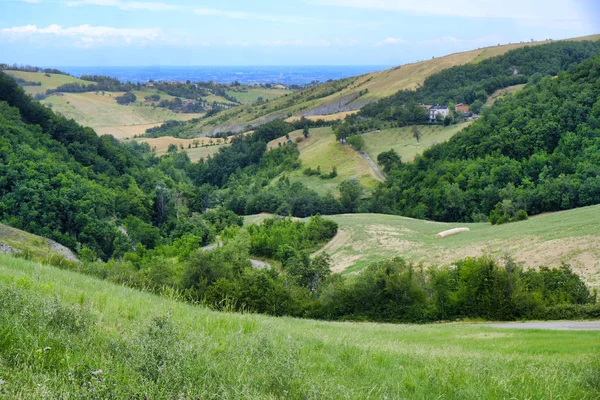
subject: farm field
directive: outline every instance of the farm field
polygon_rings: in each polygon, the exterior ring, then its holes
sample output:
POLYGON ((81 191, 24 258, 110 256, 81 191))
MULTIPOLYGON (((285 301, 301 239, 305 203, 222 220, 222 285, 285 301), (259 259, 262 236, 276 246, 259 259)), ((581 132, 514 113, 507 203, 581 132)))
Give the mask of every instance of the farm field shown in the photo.
POLYGON ((600 288, 600 232, 596 229, 600 224, 600 205, 535 216, 529 220, 496 226, 486 223, 442 223, 412 219, 399 216, 368 214, 355 214, 327 216, 339 224, 339 233, 323 250, 332 256, 335 272, 356 272, 373 262, 397 256, 429 265, 444 265, 465 257, 489 255, 501 258, 508 254, 527 267, 536 267, 543 265, 556 268, 564 261, 571 265, 574 270, 583 277, 590 286, 600 288), (467 227, 471 231, 442 239, 434 238, 437 233, 458 227, 467 227))
POLYGON ((125 106, 117 104, 115 98, 123 93, 112 93, 98 94, 92 92, 84 93, 66 93, 47 97, 42 103, 47 105, 51 105, 53 110, 75 120, 82 125, 97 129, 99 134, 110 134, 119 139, 125 139, 144 133, 146 129, 158 125, 167 120, 186 120, 203 115, 201 114, 179 114, 163 108, 156 108, 148 106, 131 105, 125 106))
MULTIPOLYGON (((344 180, 351 177, 357 178, 366 189, 373 189, 377 183, 377 176, 366 160, 357 152, 348 145, 344 145, 336 141, 335 136, 331 128, 325 128, 315 128, 310 130, 310 137, 299 144, 300 158, 302 165, 302 169, 285 174, 293 181, 299 181, 320 194, 330 193, 337 194, 337 186, 344 180), (339 175, 333 179, 324 180, 317 176, 305 176, 302 171, 306 168, 315 169, 320 166, 322 173, 329 173, 335 166, 339 175)), ((280 138, 269 142, 268 147, 273 148, 280 142, 285 143, 288 139, 280 138)), ((303 136, 301 130, 290 133, 291 141, 303 136)))
POLYGON ((14 77, 24 79, 25 81, 36 82, 40 82, 42 86, 27 86, 23 87, 26 93, 33 95, 38 94, 45 94, 48 89, 55 89, 60 86, 69 83, 76 83, 88 85, 93 82, 84 81, 68 75, 60 74, 50 74, 49 78, 43 73, 19 71, 9 70, 4 71, 14 77))
POLYGON ((362 135, 365 142, 365 151, 375 162, 380 153, 394 149, 401 157, 403 162, 412 162, 417 154, 421 154, 426 150, 436 144, 441 143, 446 141, 466 127, 470 125, 473 121, 468 121, 460 124, 452 125, 447 127, 441 126, 417 126, 421 135, 419 143, 414 137, 412 126, 407 127, 383 130, 379 132, 370 132, 362 135))
POLYGON ((262 88, 251 88, 247 90, 242 92, 233 90, 228 90, 227 94, 235 98, 243 104, 254 104, 260 96, 265 100, 272 100, 283 96, 287 94, 292 93, 292 91, 285 89, 274 89, 262 88))
MULTIPOLYGON (((305 118, 312 121, 322 120, 327 121, 343 120, 346 116, 354 114, 358 112, 358 110, 353 111, 349 111, 323 115, 318 115, 306 116, 305 118)), ((284 120, 287 122, 295 122, 301 120, 302 116, 293 116, 284 120)))
POLYGON ((599 396, 597 350, 600 345, 600 331, 550 331, 491 328, 477 324, 394 325, 361 323, 334 323, 246 314, 220 313, 177 301, 175 296, 159 296, 133 290, 72 272, 0 255, 0 305, 0 325, 5 333, 1 350, 3 390, 15 398, 74 397, 150 398, 218 396, 224 398, 326 398, 330 399, 431 398, 561 398, 595 399, 599 396))
POLYGON ((138 138, 134 140, 140 143, 148 143, 150 147, 156 150, 156 154, 159 156, 166 154, 170 145, 175 144, 179 151, 186 151, 192 162, 196 162, 217 152, 222 147, 227 146, 228 140, 216 138, 207 138, 185 139, 170 137, 161 137, 157 138, 138 138), (196 142, 198 143, 198 147, 196 147, 196 142))

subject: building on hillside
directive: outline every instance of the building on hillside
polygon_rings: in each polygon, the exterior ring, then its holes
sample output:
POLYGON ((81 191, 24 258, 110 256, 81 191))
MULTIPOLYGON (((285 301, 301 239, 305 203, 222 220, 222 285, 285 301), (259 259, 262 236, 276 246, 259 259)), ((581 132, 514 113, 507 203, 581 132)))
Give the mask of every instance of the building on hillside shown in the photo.
POLYGON ((429 111, 432 106, 433 105, 419 104, 419 107, 423 108, 429 111))
POLYGON ((443 106, 437 105, 436 106, 432 106, 429 110, 429 118, 432 122, 436 121, 437 115, 441 115, 442 119, 449 115, 449 110, 447 106, 443 106))
POLYGON ((150 81, 148 82, 147 82, 146 86, 149 87, 154 87, 154 83, 150 81))
POLYGON ((464 113, 469 112, 469 108, 468 104, 467 104, 460 103, 455 105, 455 110, 456 112, 460 112, 464 113))

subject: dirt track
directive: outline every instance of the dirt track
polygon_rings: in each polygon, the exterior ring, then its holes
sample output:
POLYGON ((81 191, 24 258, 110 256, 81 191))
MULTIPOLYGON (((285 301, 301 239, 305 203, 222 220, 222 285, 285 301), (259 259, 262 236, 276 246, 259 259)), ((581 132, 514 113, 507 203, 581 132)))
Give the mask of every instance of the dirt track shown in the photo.
POLYGON ((520 322, 512 323, 499 323, 481 324, 485 326, 497 328, 522 329, 530 329, 553 330, 587 331, 600 331, 600 321, 554 321, 552 322, 532 322, 518 323, 520 322))

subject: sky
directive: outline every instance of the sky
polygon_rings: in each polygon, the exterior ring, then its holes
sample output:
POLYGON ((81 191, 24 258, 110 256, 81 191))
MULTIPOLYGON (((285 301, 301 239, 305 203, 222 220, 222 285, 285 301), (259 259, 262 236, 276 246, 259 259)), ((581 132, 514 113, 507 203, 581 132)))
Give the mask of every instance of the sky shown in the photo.
POLYGON ((600 33, 600 0, 594 0, 253 0, 192 1, 188 0, 0 0, 0 62, 46 66, 147 66, 156 65, 189 66, 213 65, 398 65, 476 48, 523 41, 568 38, 600 33))

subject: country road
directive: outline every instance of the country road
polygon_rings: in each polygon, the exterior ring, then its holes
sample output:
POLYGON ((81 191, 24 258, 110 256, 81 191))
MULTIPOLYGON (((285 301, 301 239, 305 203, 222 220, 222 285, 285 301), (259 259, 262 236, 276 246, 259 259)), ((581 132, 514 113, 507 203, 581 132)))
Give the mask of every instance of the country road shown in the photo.
POLYGON ((385 181, 386 177, 385 175, 380 169, 374 161, 368 156, 366 152, 360 152, 360 153, 366 160, 381 180, 385 181))
POLYGON ((496 328, 521 329, 530 329, 553 330, 585 331, 600 331, 600 321, 553 321, 551 322, 527 322, 521 323, 517 322, 503 323, 492 323, 480 324, 484 326, 496 328))

